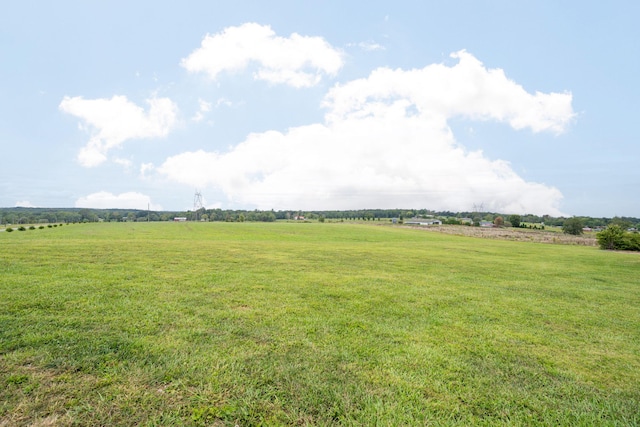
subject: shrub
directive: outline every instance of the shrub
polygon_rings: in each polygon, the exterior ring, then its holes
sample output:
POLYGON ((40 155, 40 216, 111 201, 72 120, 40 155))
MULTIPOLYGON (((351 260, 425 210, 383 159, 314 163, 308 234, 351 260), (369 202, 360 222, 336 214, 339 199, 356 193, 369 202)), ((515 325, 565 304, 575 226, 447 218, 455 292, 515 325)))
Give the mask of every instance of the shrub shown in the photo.
POLYGON ((622 241, 622 244, 620 249, 624 250, 635 251, 640 251, 640 234, 636 233, 624 233, 622 241))
POLYGON ((50 224, 46 226, 49 228, 52 228, 52 225, 50 224))
POLYGON ((599 245, 601 249, 609 250, 613 250, 622 249, 623 244, 625 235, 624 230, 618 225, 610 225, 604 230, 597 233, 596 238, 599 245))
POLYGON ((34 227, 33 225, 29 227, 29 230, 35 230, 35 225, 34 227))
POLYGON ((18 231, 24 231, 27 229, 23 226, 19 226, 21 227, 18 227, 18 231))
POLYGON ((42 225, 37 228, 41 229, 44 229, 45 227, 42 225))
POLYGON ((14 231, 13 228, 9 227, 8 228, 7 227, 5 231, 7 232, 11 232, 14 231))

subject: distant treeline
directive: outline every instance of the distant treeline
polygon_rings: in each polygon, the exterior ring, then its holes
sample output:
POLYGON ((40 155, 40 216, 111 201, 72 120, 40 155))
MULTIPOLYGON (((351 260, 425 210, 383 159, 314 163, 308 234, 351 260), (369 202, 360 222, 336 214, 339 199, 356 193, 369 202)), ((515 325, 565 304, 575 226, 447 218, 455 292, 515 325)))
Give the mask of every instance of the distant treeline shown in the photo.
MULTIPOLYGON (((291 210, 281 211, 202 209, 195 211, 155 211, 128 209, 49 208, 35 208, 16 207, 12 208, 0 208, 0 224, 72 223, 105 221, 109 222, 132 221, 172 221, 176 218, 184 218, 188 221, 223 221, 232 222, 255 221, 270 222, 278 220, 351 220, 374 221, 388 220, 392 218, 405 219, 420 217, 426 218, 433 217, 442 219, 450 223, 463 219, 470 219, 474 222, 495 220, 498 216, 509 217, 505 214, 490 212, 464 212, 436 211, 424 209, 415 210, 395 209, 333 210, 329 211, 295 211, 291 210)), ((640 228, 640 219, 632 217, 598 218, 588 217, 579 217, 585 227, 605 227, 612 223, 628 227, 640 228)), ((520 215, 521 223, 536 224, 544 224, 548 226, 562 226, 567 218, 531 215, 520 215)))

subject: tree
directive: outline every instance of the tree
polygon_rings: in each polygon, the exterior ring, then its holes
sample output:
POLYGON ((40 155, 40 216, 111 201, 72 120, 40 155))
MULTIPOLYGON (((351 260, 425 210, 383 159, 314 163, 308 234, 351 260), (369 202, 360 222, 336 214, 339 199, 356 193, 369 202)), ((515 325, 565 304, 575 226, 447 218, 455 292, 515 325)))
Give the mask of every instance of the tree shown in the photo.
POLYGON ((629 221, 623 218, 618 217, 614 217, 609 224, 614 225, 618 225, 623 231, 628 229, 632 227, 632 223, 629 221))
POLYGON ((583 229, 584 225, 581 219, 576 217, 572 217, 565 220, 563 224, 562 229, 565 234, 576 235, 583 235, 583 229))
POLYGON ((499 216, 495 218, 493 222, 496 227, 502 227, 504 224, 504 220, 502 216, 499 216))
POLYGON ((512 225, 512 227, 519 228, 520 228, 522 220, 520 215, 515 215, 515 214, 509 216, 508 220, 512 225))

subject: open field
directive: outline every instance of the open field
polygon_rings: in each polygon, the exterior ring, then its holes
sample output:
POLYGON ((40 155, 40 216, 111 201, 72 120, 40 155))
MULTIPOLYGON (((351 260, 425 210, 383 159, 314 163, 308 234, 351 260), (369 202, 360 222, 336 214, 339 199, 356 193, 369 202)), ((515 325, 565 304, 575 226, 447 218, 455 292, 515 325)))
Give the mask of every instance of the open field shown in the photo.
POLYGON ((613 253, 586 246, 481 239, 398 227, 340 223, 104 223, 0 233, 0 426, 143 425, 502 425, 639 425, 640 417, 640 255, 633 253, 613 253))

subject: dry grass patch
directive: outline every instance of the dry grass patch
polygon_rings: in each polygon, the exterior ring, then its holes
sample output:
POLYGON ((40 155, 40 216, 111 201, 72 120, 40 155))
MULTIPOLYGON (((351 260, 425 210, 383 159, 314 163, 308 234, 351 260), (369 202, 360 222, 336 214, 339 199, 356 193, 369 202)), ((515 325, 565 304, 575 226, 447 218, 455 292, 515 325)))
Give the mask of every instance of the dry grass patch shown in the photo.
POLYGON ((597 246, 597 242, 594 235, 590 234, 579 236, 575 236, 557 232, 540 230, 509 228, 487 228, 467 226, 451 225, 443 225, 439 226, 419 227, 407 227, 409 228, 462 236, 515 241, 558 244, 589 246, 597 246))

